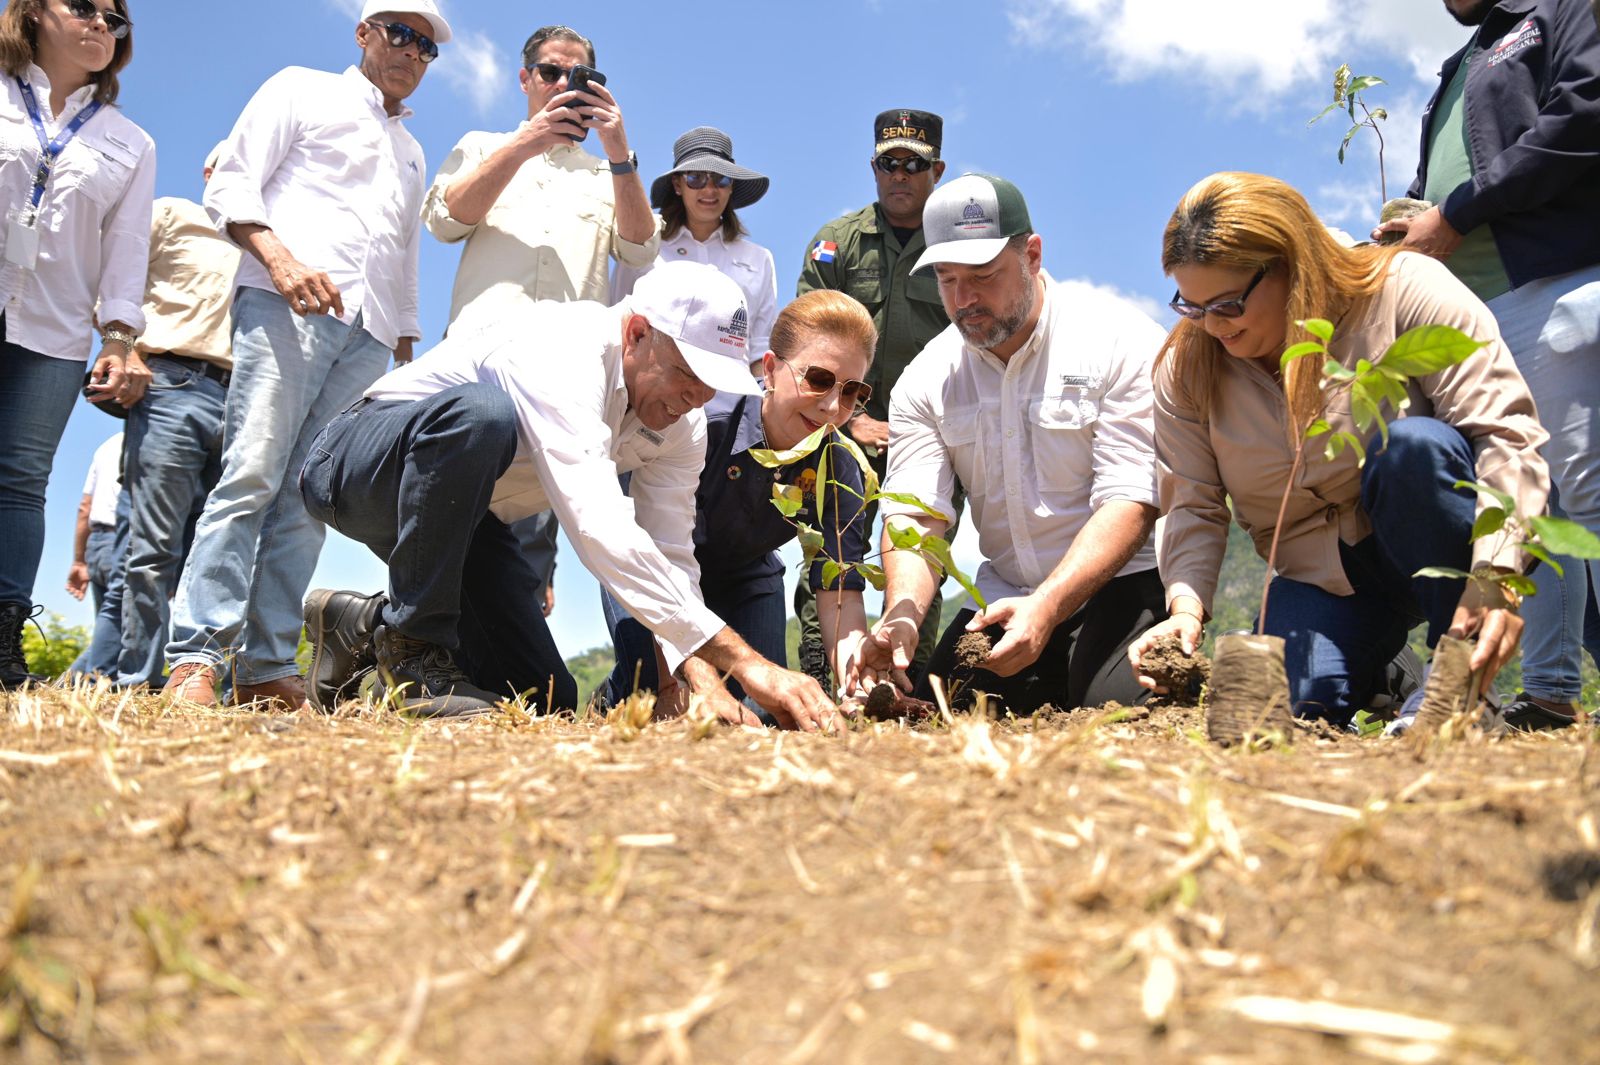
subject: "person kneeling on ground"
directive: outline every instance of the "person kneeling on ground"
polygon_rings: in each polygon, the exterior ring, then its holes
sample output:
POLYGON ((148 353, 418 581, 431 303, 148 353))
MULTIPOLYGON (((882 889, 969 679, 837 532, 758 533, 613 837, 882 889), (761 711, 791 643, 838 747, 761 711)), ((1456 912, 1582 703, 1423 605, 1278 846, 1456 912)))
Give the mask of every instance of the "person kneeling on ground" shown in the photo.
POLYGON ((695 495, 706 447, 702 407, 717 390, 755 392, 747 367, 747 312, 738 286, 710 266, 682 262, 654 270, 623 305, 540 302, 480 330, 455 332, 426 358, 387 375, 321 432, 301 473, 302 494, 312 515, 373 549, 390 567, 388 596, 321 590, 308 597, 304 614, 314 646, 312 700, 323 710, 354 694, 355 680, 366 667, 377 666, 380 698, 394 697, 404 711, 432 717, 482 712, 503 698, 529 692, 546 711, 575 709, 577 690, 542 616, 536 576, 506 523, 552 507, 585 566, 658 637, 668 673, 693 654, 733 677, 773 716, 809 730, 832 725, 837 712, 814 681, 765 661, 701 602, 693 546, 695 495), (632 472, 631 501, 618 486, 618 474, 632 472))

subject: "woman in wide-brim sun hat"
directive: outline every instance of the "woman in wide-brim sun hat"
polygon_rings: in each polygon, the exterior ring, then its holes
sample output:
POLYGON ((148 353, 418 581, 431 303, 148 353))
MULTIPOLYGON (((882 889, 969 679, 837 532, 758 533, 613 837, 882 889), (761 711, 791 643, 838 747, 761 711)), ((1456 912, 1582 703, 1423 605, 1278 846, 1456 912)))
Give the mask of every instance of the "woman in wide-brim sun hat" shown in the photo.
MULTIPOLYGON (((754 362, 766 352, 777 313, 776 277, 771 251, 749 239, 736 211, 760 201, 769 187, 768 177, 735 163, 731 137, 716 128, 704 126, 689 130, 675 141, 673 167, 652 182, 649 199, 659 215, 662 241, 656 262, 689 261, 709 263, 736 282, 745 293, 749 317, 749 351, 754 362)), ((649 270, 618 265, 612 277, 611 303, 631 293, 636 280, 649 270)))

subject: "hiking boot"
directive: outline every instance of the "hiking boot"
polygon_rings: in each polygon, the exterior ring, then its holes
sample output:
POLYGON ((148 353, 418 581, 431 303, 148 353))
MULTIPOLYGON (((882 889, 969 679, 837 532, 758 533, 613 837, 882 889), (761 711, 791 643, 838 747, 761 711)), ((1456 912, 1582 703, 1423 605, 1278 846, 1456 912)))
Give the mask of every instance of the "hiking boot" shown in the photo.
POLYGON ((387 625, 380 625, 373 636, 379 682, 373 693, 376 700, 388 699, 392 692, 401 713, 425 717, 453 717, 474 716, 489 712, 498 702, 500 697, 473 685, 456 663, 449 649, 409 637, 387 625))
POLYGON ((43 683, 47 678, 29 672, 22 640, 24 624, 42 612, 43 606, 36 607, 24 602, 0 602, 0 691, 20 688, 29 683, 43 683))
POLYGON ((262 709, 292 712, 300 710, 307 700, 307 693, 304 681, 300 676, 294 675, 260 683, 235 685, 231 700, 234 705, 244 707, 256 703, 266 704, 262 709))
POLYGON ((217 682, 217 667, 205 662, 185 662, 174 667, 162 690, 163 696, 207 706, 214 706, 218 704, 216 692, 217 682))
POLYGON ((1505 723, 1508 728, 1519 731, 1549 731, 1567 728, 1576 723, 1576 717, 1572 714, 1546 707, 1533 700, 1526 692, 1520 692, 1504 710, 1505 723))
POLYGON ((1367 709, 1380 717, 1395 716, 1411 695, 1422 687, 1425 673, 1424 666, 1418 654, 1407 644, 1388 662, 1370 699, 1367 709))
POLYGON ((311 592, 304 604, 303 614, 307 635, 312 645, 312 656, 307 678, 309 682, 307 695, 312 705, 325 712, 332 712, 343 702, 357 698, 363 673, 377 666, 373 638, 387 599, 382 592, 366 596, 350 591, 318 589, 311 592))

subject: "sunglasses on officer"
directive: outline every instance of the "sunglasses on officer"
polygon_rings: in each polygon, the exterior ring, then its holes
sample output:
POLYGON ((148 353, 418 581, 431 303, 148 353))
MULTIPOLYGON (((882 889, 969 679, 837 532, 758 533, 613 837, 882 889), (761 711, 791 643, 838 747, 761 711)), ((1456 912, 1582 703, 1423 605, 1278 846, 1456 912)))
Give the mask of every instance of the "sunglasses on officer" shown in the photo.
POLYGON ((425 64, 433 61, 439 56, 439 48, 433 39, 402 23, 395 22, 385 23, 374 20, 368 20, 368 24, 385 31, 387 43, 393 48, 401 49, 411 46, 415 41, 420 61, 425 64))
POLYGON ((690 171, 680 172, 677 176, 681 177, 685 185, 692 190, 700 190, 705 188, 708 183, 719 189, 728 188, 734 182, 730 176, 703 171, 690 171))
POLYGON ((1246 311, 1246 301, 1268 271, 1268 266, 1262 266, 1241 294, 1237 297, 1204 304, 1196 304, 1184 299, 1175 291, 1174 297, 1169 303, 1169 307, 1179 315, 1190 320, 1201 320, 1208 314, 1227 319, 1240 318, 1246 311))
POLYGON ((878 156, 873 160, 873 164, 877 169, 886 174, 893 174, 902 169, 909 175, 914 175, 933 169, 934 162, 914 155, 907 157, 896 157, 885 154, 878 156))
POLYGON ((103 22, 110 36, 119 40, 127 37, 132 27, 131 21, 113 10, 100 11, 92 0, 64 0, 67 11, 73 18, 86 22, 91 22, 98 16, 103 22))
POLYGON ((816 366, 796 366, 783 359, 779 358, 795 375, 797 386, 810 395, 821 396, 828 394, 837 386, 840 391, 840 401, 844 406, 860 409, 867 403, 872 394, 871 385, 859 380, 848 380, 841 382, 832 370, 816 366))

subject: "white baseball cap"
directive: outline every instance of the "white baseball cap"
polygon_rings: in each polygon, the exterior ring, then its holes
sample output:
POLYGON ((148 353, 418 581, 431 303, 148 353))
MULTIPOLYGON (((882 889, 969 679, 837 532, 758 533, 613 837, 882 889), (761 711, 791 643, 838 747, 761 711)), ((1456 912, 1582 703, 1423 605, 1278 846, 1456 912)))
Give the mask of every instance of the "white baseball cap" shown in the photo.
POLYGON ((451 28, 440 12, 434 0, 366 0, 361 12, 360 19, 364 22, 377 15, 389 13, 409 13, 422 15, 429 22, 433 30, 432 37, 436 44, 444 44, 451 39, 451 28))
POLYGON ((762 389, 749 370, 748 315, 743 292, 735 282, 708 263, 670 262, 656 266, 637 281, 627 307, 674 340, 680 353, 701 382, 717 391, 759 396, 762 389))

